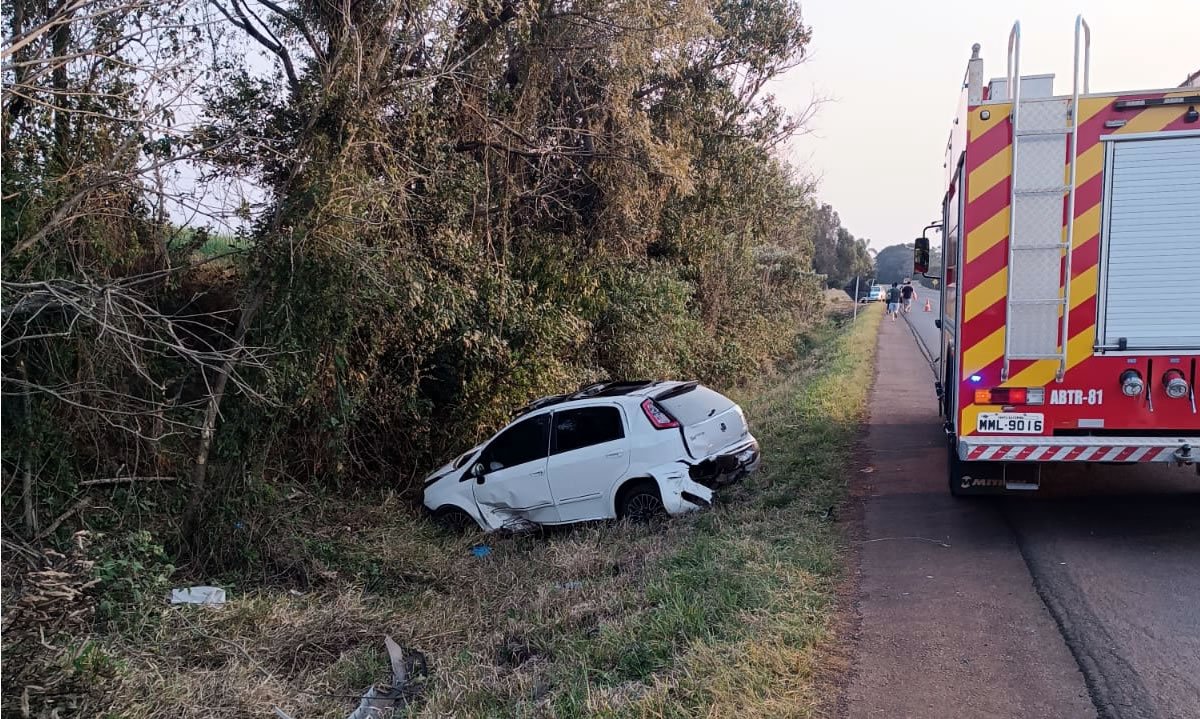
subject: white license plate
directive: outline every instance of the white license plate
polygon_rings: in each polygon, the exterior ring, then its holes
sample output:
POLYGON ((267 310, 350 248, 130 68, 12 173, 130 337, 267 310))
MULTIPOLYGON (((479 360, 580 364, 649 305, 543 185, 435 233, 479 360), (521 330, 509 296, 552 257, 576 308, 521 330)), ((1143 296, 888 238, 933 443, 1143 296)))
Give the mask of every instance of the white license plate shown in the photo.
POLYGON ((1044 415, 1039 413, 1002 413, 986 412, 978 414, 976 431, 980 433, 1033 434, 1042 434, 1044 426, 1044 415))

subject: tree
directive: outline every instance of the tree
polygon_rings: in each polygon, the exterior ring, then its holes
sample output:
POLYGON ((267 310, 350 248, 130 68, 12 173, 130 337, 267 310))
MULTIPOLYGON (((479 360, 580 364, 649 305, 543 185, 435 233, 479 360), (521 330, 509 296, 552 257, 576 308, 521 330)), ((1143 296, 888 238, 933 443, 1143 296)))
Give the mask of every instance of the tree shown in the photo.
POLYGON ((867 250, 867 241, 855 238, 848 230, 841 225, 840 218, 830 205, 824 204, 814 210, 814 216, 812 224, 813 266, 816 272, 825 276, 828 287, 842 287, 855 276, 870 276, 873 272, 873 261, 867 250))
POLYGON ((895 282, 902 282, 906 279, 911 279, 913 275, 913 248, 911 244, 899 244, 882 248, 875 259, 876 275, 879 283, 890 285, 895 282))

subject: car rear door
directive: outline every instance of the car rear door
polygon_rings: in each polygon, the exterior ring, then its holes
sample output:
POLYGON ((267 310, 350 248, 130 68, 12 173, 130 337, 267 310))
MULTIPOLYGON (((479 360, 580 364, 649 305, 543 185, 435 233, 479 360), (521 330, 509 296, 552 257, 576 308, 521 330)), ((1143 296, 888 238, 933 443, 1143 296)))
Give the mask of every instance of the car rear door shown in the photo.
POLYGON ((750 436, 742 410, 731 400, 719 393, 696 383, 687 383, 675 386, 657 394, 654 399, 680 423, 687 448, 693 458, 702 459, 712 456, 744 442, 750 436))
POLYGON ((475 480, 474 497, 479 508, 492 526, 502 526, 509 523, 514 516, 538 523, 552 523, 558 521, 558 515, 550 488, 546 470, 549 450, 550 414, 544 413, 515 423, 496 436, 481 453, 479 462, 484 466, 484 474, 475 480))
POLYGON ((560 410, 554 413, 550 455, 548 469, 551 491, 558 507, 560 520, 566 522, 610 517, 614 513, 610 503, 610 495, 613 484, 625 474, 630 464, 630 449, 624 414, 616 403, 560 410))

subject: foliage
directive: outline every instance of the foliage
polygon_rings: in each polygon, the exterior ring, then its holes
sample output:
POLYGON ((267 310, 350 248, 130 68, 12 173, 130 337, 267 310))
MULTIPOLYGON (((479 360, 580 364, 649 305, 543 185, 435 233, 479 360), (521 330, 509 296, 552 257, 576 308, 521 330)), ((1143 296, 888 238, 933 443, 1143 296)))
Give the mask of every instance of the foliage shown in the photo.
POLYGON ((96 561, 102 623, 132 631, 179 563, 187 574, 293 571, 277 542, 275 515, 292 487, 368 494, 387 489, 413 500, 423 471, 503 425, 514 406, 597 379, 690 377, 729 387, 804 351, 796 337, 823 312, 821 285, 870 270, 865 248, 778 156, 777 148, 803 123, 764 90, 786 69, 805 58, 811 34, 795 0, 690 0, 669 4, 600 0, 315 3, 310 0, 181 0, 52 4, 20 0, 4 6, 3 185, 3 506, 6 541, 61 546, 77 525, 101 529, 114 539, 96 561))
POLYGON ((97 606, 98 619, 121 624, 144 617, 146 608, 161 605, 165 600, 171 585, 170 578, 175 570, 164 549, 147 531, 139 530, 103 546, 94 565, 95 577, 100 580, 101 597, 97 606))
POLYGON ((825 276, 827 286, 831 288, 852 286, 855 278, 860 277, 865 283, 875 275, 875 263, 867 250, 868 240, 856 238, 843 226, 837 213, 830 205, 824 204, 813 209, 813 217, 810 230, 812 238, 814 270, 825 276))
POLYGON ((882 249, 875 258, 878 282, 888 285, 897 282, 902 282, 906 279, 911 279, 913 274, 913 247, 911 243, 894 245, 882 249))

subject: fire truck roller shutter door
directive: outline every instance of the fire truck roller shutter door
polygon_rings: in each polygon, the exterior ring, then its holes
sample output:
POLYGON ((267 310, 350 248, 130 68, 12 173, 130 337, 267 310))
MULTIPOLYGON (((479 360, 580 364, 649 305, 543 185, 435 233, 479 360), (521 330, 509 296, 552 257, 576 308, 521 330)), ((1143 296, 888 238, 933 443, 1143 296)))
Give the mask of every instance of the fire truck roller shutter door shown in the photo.
POLYGON ((1200 271, 1200 133, 1172 133, 1145 139, 1110 141, 1104 233, 1101 321, 1103 325, 1100 344, 1107 349, 1200 349, 1200 302, 1198 298, 1200 271))

